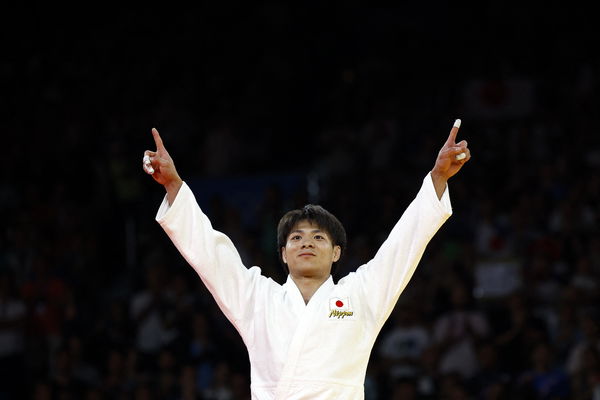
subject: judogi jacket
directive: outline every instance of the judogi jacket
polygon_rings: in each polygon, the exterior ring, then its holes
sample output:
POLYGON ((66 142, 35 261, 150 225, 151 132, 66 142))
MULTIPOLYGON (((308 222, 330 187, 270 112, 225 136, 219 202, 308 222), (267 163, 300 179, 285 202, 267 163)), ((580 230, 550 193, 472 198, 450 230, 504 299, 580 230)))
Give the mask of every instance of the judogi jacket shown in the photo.
POLYGON ((415 198, 407 208, 371 261, 334 283, 331 277, 320 287, 306 305, 298 288, 290 277, 282 285, 262 275, 259 266, 245 267, 234 245, 226 235, 214 229, 206 215, 202 212, 190 188, 184 183, 170 207, 165 197, 155 218, 182 255, 194 269, 213 296, 221 310, 238 331, 248 350, 251 367, 251 391, 253 400, 273 400, 364 399, 364 381, 371 351, 377 336, 415 270, 429 241, 452 213, 447 187, 440 201, 437 196, 429 173, 415 198))

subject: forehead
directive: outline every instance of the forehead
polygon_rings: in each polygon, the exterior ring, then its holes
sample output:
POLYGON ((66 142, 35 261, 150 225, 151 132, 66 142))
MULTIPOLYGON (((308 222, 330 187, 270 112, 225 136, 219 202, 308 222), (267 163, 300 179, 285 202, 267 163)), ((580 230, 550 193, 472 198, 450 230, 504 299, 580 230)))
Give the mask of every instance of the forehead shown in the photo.
POLYGON ((317 230, 322 231, 322 229, 313 221, 304 219, 299 221, 295 224, 292 227, 290 232, 299 231, 312 231, 317 230))

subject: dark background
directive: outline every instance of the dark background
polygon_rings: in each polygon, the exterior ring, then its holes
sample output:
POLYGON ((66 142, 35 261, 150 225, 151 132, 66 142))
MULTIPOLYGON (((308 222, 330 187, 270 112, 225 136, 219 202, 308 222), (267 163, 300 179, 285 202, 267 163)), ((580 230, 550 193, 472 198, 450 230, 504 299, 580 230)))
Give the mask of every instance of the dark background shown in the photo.
MULTIPOLYGON (((183 178, 190 184, 215 227, 232 237, 247 265, 261 265, 265 274, 281 282, 285 279, 276 257, 274 227, 286 210, 316 201, 337 215, 348 230, 349 248, 342 261, 342 274, 368 261, 415 194, 456 118, 463 119, 459 139, 468 139, 473 158, 449 184, 454 214, 435 237, 399 304, 416 307, 420 325, 433 335, 436 321, 451 311, 452 287, 467 287, 471 306, 488 320, 489 332, 473 342, 476 349, 491 347, 499 356, 498 375, 489 374, 481 364, 468 376, 437 372, 430 377, 436 389, 424 390, 426 360, 415 360, 418 373, 399 379, 391 370, 376 344, 366 382, 367 398, 390 399, 409 386, 422 398, 543 398, 541 382, 558 382, 554 398, 587 398, 600 379, 597 327, 586 331, 585 315, 596 319, 600 268, 600 150, 598 110, 599 32, 591 10, 551 2, 544 4, 481 3, 462 9, 450 3, 403 3, 394 7, 367 7, 358 2, 253 3, 249 2, 203 2, 192 9, 138 7, 127 10, 97 7, 9 9, 3 17, 0 68, 3 152, 0 185, 2 294, 0 304, 17 312, 0 314, 0 346, 0 399, 33 398, 208 398, 245 398, 249 378, 246 352, 236 333, 153 219, 165 191, 141 170, 142 151, 154 148, 150 128, 157 127, 183 178), (136 339, 145 319, 136 320, 132 303, 152 292, 160 299, 151 310, 170 337, 151 349, 141 349, 136 339), (531 320, 541 321, 530 331, 525 328, 507 345, 504 334, 516 331, 509 314, 515 297, 522 301, 531 320), (532 367, 528 353, 537 341, 550 344, 553 368, 532 367), (576 348, 595 342, 584 368, 568 367, 576 348), (484 278, 492 268, 500 282, 484 278), (160 276, 151 291, 149 276, 160 276)), ((397 326, 394 317, 385 325, 381 338, 397 326)), ((433 339, 427 348, 442 352, 433 339)))

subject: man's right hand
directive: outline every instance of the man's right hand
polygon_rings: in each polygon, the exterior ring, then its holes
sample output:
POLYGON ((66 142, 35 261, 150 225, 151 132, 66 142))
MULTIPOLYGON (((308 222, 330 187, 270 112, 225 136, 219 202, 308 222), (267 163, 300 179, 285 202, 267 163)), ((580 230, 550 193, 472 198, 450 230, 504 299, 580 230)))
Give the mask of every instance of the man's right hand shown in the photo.
POLYGON ((154 180, 164 186, 167 192, 167 196, 169 204, 172 204, 183 182, 178 174, 173 161, 166 149, 158 132, 154 127, 152 133, 156 147, 156 151, 146 150, 144 153, 143 162, 142 166, 144 171, 152 176, 154 180), (149 159, 149 165, 144 159, 149 159))

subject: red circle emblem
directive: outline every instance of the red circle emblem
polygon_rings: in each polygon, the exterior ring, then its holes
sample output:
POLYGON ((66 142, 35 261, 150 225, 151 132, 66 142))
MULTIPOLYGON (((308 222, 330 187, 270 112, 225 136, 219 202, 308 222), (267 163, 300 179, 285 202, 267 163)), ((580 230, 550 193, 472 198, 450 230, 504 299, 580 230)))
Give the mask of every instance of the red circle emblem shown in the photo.
POLYGON ((340 300, 337 300, 335 304, 336 306, 340 308, 343 307, 344 303, 340 300))

